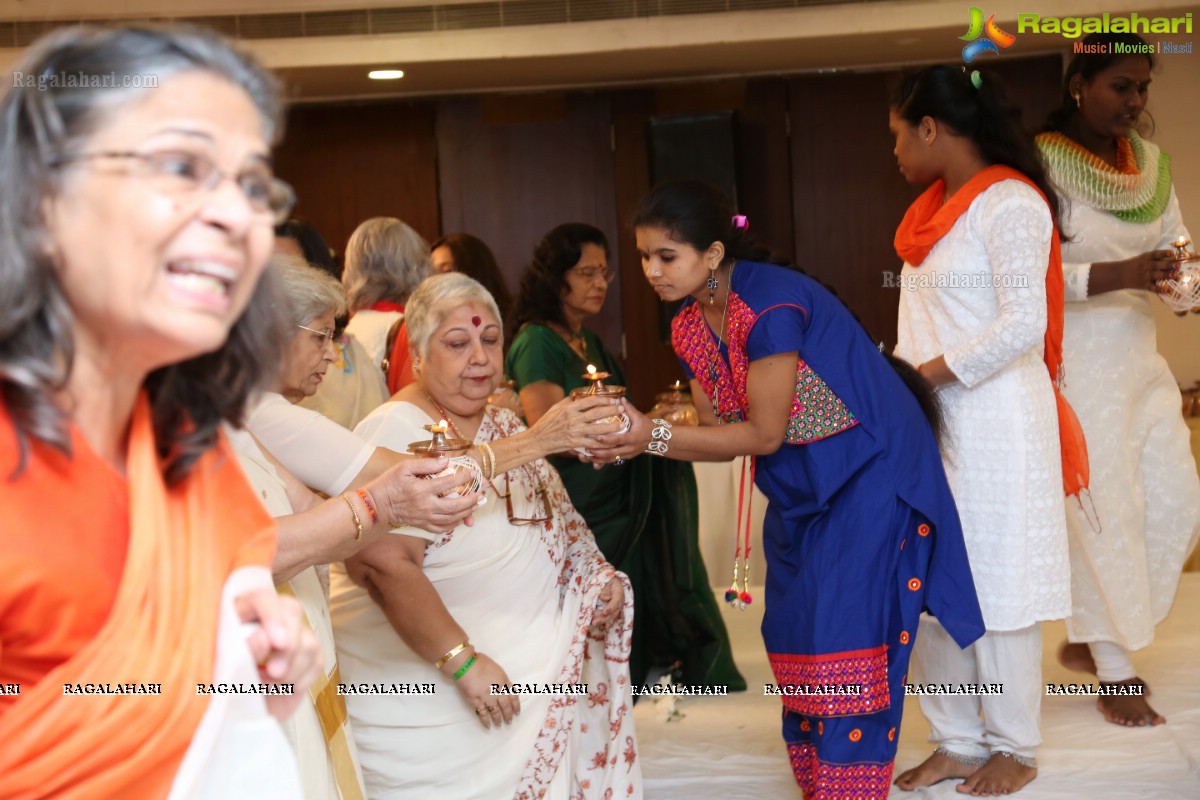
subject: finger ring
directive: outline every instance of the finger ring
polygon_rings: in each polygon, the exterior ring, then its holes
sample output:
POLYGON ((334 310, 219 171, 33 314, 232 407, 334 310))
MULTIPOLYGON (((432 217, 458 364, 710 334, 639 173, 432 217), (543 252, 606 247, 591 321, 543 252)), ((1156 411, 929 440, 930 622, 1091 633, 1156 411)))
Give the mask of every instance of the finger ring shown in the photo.
POLYGON ((489 705, 485 706, 485 710, 489 713, 493 712, 495 709, 489 705))
POLYGON ((626 462, 625 461, 622 457, 618 456, 614 459, 614 464, 617 465, 622 465, 626 462))
POLYGON ((484 712, 482 708, 476 708, 475 707, 474 712, 477 716, 481 716, 484 712))

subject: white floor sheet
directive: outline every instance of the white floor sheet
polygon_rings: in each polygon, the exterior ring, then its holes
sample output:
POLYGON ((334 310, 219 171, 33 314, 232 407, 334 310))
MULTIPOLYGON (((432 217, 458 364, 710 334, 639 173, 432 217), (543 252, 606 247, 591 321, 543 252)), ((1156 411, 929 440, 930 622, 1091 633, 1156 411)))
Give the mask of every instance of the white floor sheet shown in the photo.
MULTIPOLYGON (((1139 675, 1153 688, 1152 703, 1169 721, 1155 728, 1126 729, 1104 722, 1092 699, 1081 697, 1045 697, 1043 707, 1039 778, 1013 797, 1023 800, 1200 800, 1200 573, 1186 573, 1171 614, 1159 628, 1155 644, 1134 656, 1139 675)), ((678 698, 674 703, 675 717, 668 721, 669 700, 646 698, 637 704, 635 715, 648 800, 788 800, 802 797, 793 779, 779 732, 780 699, 763 695, 763 684, 773 681, 758 631, 762 610, 757 602, 741 613, 722 604, 723 615, 730 630, 736 661, 751 686, 747 692, 725 697, 678 698)), ((915 696, 907 701, 897 760, 897 771, 916 765, 929 754, 928 731, 915 696)), ((1094 682, 1094 677, 1066 671, 1054 657, 1066 634, 1062 622, 1044 624, 1044 682, 1094 682)), ((894 788, 889 798, 961 798, 954 780, 910 793, 894 788)), ((717 571, 712 580, 717 584, 725 575, 717 571)), ((724 561, 709 561, 710 571, 724 561)))

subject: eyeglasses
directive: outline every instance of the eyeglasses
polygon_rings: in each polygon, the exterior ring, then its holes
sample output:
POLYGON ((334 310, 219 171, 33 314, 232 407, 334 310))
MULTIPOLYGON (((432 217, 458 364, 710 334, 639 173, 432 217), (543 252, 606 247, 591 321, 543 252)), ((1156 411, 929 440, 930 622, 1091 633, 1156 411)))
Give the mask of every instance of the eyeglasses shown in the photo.
POLYGON ((321 330, 317 330, 298 324, 296 327, 309 332, 319 337, 322 347, 328 347, 334 338, 337 331, 327 328, 321 330))
POLYGON ((573 268, 571 271, 575 274, 590 282, 599 278, 607 283, 611 283, 616 274, 610 268, 593 266, 573 268))
POLYGON ((552 519, 552 512, 546 498, 546 490, 539 475, 537 479, 537 487, 535 491, 535 499, 540 497, 545 516, 536 518, 519 518, 514 516, 511 487, 508 473, 505 473, 505 495, 507 516, 511 525, 518 526, 549 523, 552 519))
POLYGON ((140 165, 141 176, 150 179, 165 194, 184 195, 214 191, 224 177, 232 180, 242 192, 252 209, 260 215, 269 216, 275 225, 286 221, 295 203, 295 193, 291 186, 265 169, 253 170, 232 174, 221 171, 211 159, 198 153, 170 150, 162 150, 151 152, 119 151, 67 154, 60 156, 51 162, 55 168, 73 163, 98 159, 131 159, 140 165))

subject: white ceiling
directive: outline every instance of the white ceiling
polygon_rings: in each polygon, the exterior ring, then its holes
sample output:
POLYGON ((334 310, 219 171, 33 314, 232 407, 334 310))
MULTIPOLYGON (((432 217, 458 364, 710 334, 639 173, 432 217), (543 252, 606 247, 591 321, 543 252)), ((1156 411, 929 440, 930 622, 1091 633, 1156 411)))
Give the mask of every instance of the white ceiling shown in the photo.
MULTIPOLYGON (((839 69, 875 68, 912 62, 960 61, 969 4, 955 0, 886 0, 882 2, 849 2, 771 10, 737 10, 718 13, 650 16, 628 19, 398 34, 259 39, 242 41, 282 76, 294 100, 309 101, 549 89, 839 69), (405 69, 406 77, 398 81, 370 81, 366 71, 386 67, 405 69)), ((0 20, 164 18, 220 13, 239 15, 339 9, 448 5, 444 0, 207 0, 184 0, 90 3, 85 0, 2 0, 0 20)), ((1000 56, 1066 50, 1071 41, 1055 34, 1018 33, 1017 11, 1034 5, 1043 16, 1096 16, 1105 10, 1127 16, 1129 9, 1103 0, 1043 0, 1029 4, 995 2, 997 22, 1018 40, 1000 56)), ((1200 6, 1183 0, 1154 0, 1137 4, 1140 15, 1178 17, 1190 12, 1200 25, 1200 6)), ((9 68, 21 51, 0 48, 0 65, 9 68)), ((731 9, 747 9, 756 0, 727 0, 731 9)), ((710 2, 714 0, 637 0, 642 2, 710 2)), ((1189 64, 1200 71, 1200 51, 1189 64)))

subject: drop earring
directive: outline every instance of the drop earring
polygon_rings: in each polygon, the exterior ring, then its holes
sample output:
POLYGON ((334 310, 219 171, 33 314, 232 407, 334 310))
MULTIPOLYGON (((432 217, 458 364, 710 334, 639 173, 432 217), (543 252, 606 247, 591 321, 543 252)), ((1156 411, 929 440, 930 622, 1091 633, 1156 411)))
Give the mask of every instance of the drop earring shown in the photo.
POLYGON ((710 269, 710 274, 706 281, 706 285, 708 289, 708 300, 710 305, 714 305, 714 294, 718 287, 718 280, 716 276, 716 267, 710 269))
POLYGON ((1081 108, 1081 94, 1076 92, 1073 96, 1078 110, 1081 108))

